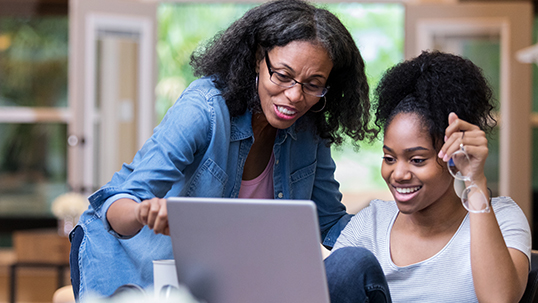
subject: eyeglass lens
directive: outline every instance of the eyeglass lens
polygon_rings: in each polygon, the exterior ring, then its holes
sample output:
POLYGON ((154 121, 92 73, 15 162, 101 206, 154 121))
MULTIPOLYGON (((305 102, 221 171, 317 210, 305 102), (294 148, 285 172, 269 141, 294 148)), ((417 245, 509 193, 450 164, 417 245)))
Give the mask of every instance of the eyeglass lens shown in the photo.
POLYGON ((463 191, 461 198, 463 204, 466 209, 471 212, 485 212, 489 209, 488 205, 488 201, 486 197, 479 187, 473 184, 472 184, 463 191))
POLYGON ((311 84, 307 83, 302 83, 289 76, 281 74, 281 73, 273 71, 267 51, 265 53, 265 59, 269 74, 270 80, 275 84, 281 87, 290 88, 298 84, 301 85, 301 88, 304 93, 317 97, 323 97, 328 91, 329 87, 324 87, 311 84))
POLYGON ((448 162, 448 170, 455 179, 472 183, 464 189, 460 196, 464 207, 470 212, 480 213, 485 212, 489 212, 488 200, 480 188, 471 181, 471 163, 469 157, 466 152, 462 150, 457 150, 451 157, 448 162))
POLYGON ((467 181, 471 181, 470 174, 470 160, 467 154, 463 151, 458 150, 454 153, 448 162, 448 168, 453 177, 459 180, 467 181))
POLYGON ((270 75, 270 80, 277 85, 281 87, 288 88, 292 87, 298 84, 302 86, 302 91, 307 94, 318 97, 322 97, 327 93, 327 88, 313 85, 306 83, 301 83, 294 79, 280 74, 276 72, 272 72, 270 75))

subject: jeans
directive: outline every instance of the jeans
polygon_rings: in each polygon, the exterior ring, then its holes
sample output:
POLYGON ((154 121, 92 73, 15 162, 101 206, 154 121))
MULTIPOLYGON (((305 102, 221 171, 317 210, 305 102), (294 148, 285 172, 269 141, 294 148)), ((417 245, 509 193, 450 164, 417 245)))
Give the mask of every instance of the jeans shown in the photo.
POLYGON ((390 292, 382 268, 374 255, 367 249, 360 247, 344 247, 334 251, 325 259, 325 263, 331 303, 351 303, 374 302, 391 302, 390 292))
POLYGON ((69 236, 71 243, 71 248, 69 260, 70 263, 71 281, 75 298, 78 303, 79 296, 80 276, 78 261, 79 249, 81 243, 84 236, 84 232, 82 228, 77 225, 71 232, 69 236))

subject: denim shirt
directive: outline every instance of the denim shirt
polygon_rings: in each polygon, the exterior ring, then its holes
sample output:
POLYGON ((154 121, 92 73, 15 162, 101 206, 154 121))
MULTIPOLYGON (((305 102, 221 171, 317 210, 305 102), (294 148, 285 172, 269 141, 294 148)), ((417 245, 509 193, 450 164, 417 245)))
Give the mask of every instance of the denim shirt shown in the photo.
MULTIPOLYGON (((191 196, 202 197, 238 197, 245 162, 254 140, 249 111, 240 116, 231 118, 224 99, 210 78, 203 78, 193 82, 169 110, 160 125, 156 127, 152 136, 136 154, 131 164, 124 164, 121 170, 114 174, 110 182, 89 197, 90 207, 81 217, 78 224, 84 229, 84 237, 79 249, 80 291, 81 299, 87 293, 110 294, 121 284, 134 283, 146 287, 151 286, 153 282, 152 260, 173 258, 170 237, 156 234, 146 227, 133 237, 125 237, 113 231, 105 217, 110 204, 121 198, 130 198, 138 202, 155 197, 191 196)), ((334 178, 335 164, 331 157, 330 150, 322 139, 313 133, 314 125, 310 125, 307 118, 303 117, 288 129, 278 130, 273 149, 275 160, 273 171, 274 197, 284 202, 289 199, 303 199, 312 200, 316 203, 320 227, 321 238, 325 246, 332 247, 340 233, 351 217, 341 202, 341 195, 338 182, 334 178)))

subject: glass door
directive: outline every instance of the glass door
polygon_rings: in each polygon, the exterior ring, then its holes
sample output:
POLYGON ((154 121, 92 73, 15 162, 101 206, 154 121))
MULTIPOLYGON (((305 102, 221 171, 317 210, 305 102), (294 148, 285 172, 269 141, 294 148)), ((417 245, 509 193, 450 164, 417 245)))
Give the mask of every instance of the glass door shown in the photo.
POLYGON ((154 91, 156 83, 155 60, 156 34, 156 4, 129 2, 129 6, 118 0, 94 1, 72 0, 70 16, 70 44, 72 51, 70 58, 70 107, 75 118, 69 130, 69 165, 69 182, 77 190, 86 194, 90 194, 110 180, 114 172, 118 171, 123 163, 129 163, 136 152, 151 135, 154 124, 154 91))

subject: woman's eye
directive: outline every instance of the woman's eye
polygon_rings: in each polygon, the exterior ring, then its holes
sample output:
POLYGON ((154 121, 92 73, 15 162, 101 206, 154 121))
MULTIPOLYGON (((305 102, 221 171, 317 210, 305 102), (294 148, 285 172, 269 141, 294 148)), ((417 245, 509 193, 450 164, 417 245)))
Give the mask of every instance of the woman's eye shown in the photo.
POLYGON ((320 89, 321 87, 322 89, 322 86, 314 84, 309 83, 305 83, 304 86, 307 89, 312 91, 316 91, 320 89))
POLYGON ((278 72, 274 72, 273 74, 276 78, 279 81, 283 83, 287 83, 292 81, 293 79, 290 77, 286 75, 282 74, 278 72))
POLYGON ((390 164, 394 163, 395 161, 396 160, 392 157, 388 156, 384 156, 383 159, 385 163, 390 164))
POLYGON ((427 159, 418 158, 414 158, 410 160, 412 161, 411 162, 414 164, 421 164, 425 162, 426 160, 427 159))

